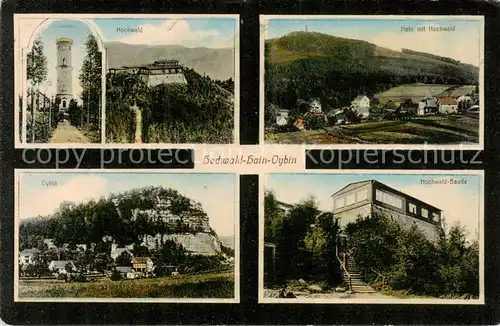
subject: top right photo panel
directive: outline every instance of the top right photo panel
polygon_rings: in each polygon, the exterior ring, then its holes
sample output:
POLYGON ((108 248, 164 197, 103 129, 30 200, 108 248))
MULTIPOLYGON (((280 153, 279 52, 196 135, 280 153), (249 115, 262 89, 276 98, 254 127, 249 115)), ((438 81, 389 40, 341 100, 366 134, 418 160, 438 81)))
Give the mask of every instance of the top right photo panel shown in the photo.
POLYGON ((393 146, 403 148, 482 149, 484 124, 484 20, 483 16, 262 16, 261 23, 261 121, 264 131, 261 135, 261 144, 299 144, 345 146, 352 144, 358 147, 372 148, 393 146))

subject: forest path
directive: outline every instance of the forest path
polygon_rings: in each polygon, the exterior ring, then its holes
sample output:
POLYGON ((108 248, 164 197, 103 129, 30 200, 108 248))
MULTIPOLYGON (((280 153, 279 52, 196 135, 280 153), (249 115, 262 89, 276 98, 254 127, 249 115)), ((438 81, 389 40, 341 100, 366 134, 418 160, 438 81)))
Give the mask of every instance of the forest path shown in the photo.
POLYGON ((78 129, 74 126, 70 124, 66 119, 58 124, 58 126, 54 132, 50 141, 50 143, 90 143, 91 141, 78 129))

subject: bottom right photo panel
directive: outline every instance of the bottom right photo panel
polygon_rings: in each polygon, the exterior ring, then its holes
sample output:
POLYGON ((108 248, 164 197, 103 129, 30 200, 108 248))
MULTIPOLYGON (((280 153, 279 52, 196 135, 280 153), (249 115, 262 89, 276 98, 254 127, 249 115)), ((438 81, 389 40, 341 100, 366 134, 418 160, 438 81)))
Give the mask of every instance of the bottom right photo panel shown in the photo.
POLYGON ((398 170, 342 170, 322 172, 261 174, 260 179, 259 303, 361 303, 406 304, 410 303, 429 304, 484 304, 484 209, 484 171, 398 170))

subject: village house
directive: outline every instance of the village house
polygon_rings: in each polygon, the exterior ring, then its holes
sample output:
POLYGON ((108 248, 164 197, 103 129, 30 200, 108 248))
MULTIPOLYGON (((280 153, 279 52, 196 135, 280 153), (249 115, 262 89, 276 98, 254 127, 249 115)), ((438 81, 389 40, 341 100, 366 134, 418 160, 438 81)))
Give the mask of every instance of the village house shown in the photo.
POLYGON ((49 250, 56 249, 57 249, 57 247, 54 243, 54 240, 52 239, 44 239, 43 241, 47 246, 49 250))
POLYGON ((441 98, 438 103, 439 105, 439 113, 446 114, 453 113, 457 113, 458 109, 458 101, 452 98, 441 98))
POLYGON ((309 111, 309 112, 314 113, 321 113, 322 111, 322 109, 320 101, 316 99, 314 99, 310 102, 309 111))
POLYGON ((370 114, 369 110, 370 108, 370 100, 367 96, 363 95, 358 95, 351 103, 351 105, 352 109, 356 110, 358 114, 362 114, 362 118, 368 118, 370 114))
POLYGON ((422 116, 432 114, 436 112, 437 110, 437 103, 436 99, 431 97, 427 97, 427 98, 421 100, 418 104, 417 111, 417 115, 422 116))
POLYGON ((340 124, 345 124, 346 122, 346 117, 344 113, 340 113, 338 114, 334 117, 335 121, 335 124, 339 125, 340 124))
POLYGON ((117 266, 116 269, 120 274, 122 278, 127 278, 127 277, 130 272, 131 274, 133 270, 132 267, 128 266, 117 266))
POLYGON ((289 110, 280 110, 277 112, 276 119, 276 124, 280 126, 283 126, 287 124, 288 123, 289 115, 289 110))
POLYGON ((349 184, 332 195, 333 207, 333 213, 339 220, 339 226, 343 227, 352 222, 355 222, 359 216, 366 217, 378 213, 389 217, 395 221, 403 228, 408 229, 415 225, 429 240, 434 241, 438 238, 438 235, 441 228, 441 221, 442 211, 435 207, 416 198, 399 191, 375 180, 367 180, 349 184))
POLYGON ((154 264, 151 258, 149 257, 134 257, 132 261, 133 266, 133 270, 136 272, 141 272, 147 275, 153 272, 154 268, 154 264))
POLYGON ((148 86, 156 86, 162 84, 171 84, 175 83, 180 84, 187 84, 187 82, 183 72, 183 69, 178 60, 159 60, 154 62, 151 64, 144 64, 123 66, 119 68, 113 68, 109 69, 110 74, 114 74, 118 72, 126 72, 136 74, 148 84, 148 86))
POLYGON ((278 204, 278 208, 283 214, 287 214, 293 207, 293 205, 289 204, 279 201, 276 203, 278 204))
POLYGON ((369 108, 370 106, 370 100, 367 96, 363 95, 358 95, 351 103, 351 107, 355 109, 364 108, 369 108))
POLYGON ((39 254, 40 254, 40 250, 39 250, 36 248, 32 248, 30 249, 26 249, 20 252, 19 255, 19 263, 24 266, 25 265, 29 265, 34 264, 35 257, 39 254))
POLYGON ((52 261, 51 261, 48 267, 50 271, 51 271, 55 274, 65 274, 69 272, 66 268, 67 264, 70 269, 70 271, 76 272, 77 270, 76 266, 72 260, 54 260, 52 261))

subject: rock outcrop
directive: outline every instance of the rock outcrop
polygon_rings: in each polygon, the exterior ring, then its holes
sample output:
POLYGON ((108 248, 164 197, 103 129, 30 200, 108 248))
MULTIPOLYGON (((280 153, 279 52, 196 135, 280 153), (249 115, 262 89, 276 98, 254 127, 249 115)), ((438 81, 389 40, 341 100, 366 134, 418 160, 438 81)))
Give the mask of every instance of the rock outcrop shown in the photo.
MULTIPOLYGON (((183 196, 173 190, 160 187, 146 189, 141 194, 137 202, 139 207, 129 207, 132 221, 143 221, 149 225, 154 226, 149 233, 141 236, 142 245, 146 246, 150 249, 158 249, 166 241, 173 241, 183 246, 186 250, 192 254, 201 255, 215 255, 221 252, 221 243, 215 231, 210 227, 209 218, 200 203, 183 196)), ((123 207, 123 202, 114 202, 121 215, 125 214, 123 207)))

